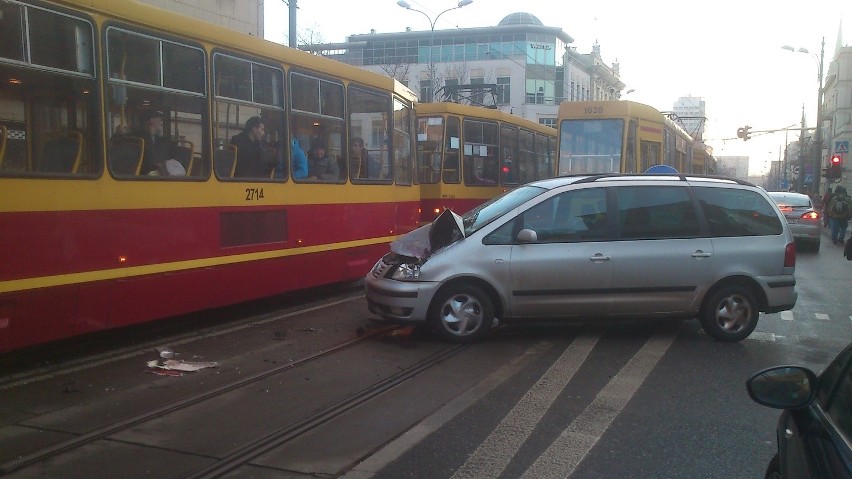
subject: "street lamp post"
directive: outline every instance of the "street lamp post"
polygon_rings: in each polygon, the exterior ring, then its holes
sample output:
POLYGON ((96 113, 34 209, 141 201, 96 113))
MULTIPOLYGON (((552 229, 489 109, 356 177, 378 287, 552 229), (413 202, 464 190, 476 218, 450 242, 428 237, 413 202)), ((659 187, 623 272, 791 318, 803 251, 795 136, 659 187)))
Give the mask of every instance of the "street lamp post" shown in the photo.
POLYGON ((434 41, 434 32, 436 24, 441 15, 449 11, 461 8, 470 4, 474 1, 472 0, 460 0, 457 4, 457 6, 447 9, 441 12, 433 19, 426 13, 411 7, 409 3, 404 0, 399 0, 397 3, 400 7, 423 14, 427 19, 429 21, 431 29, 429 47, 429 79, 431 87, 430 90, 430 101, 434 101, 434 98, 436 90, 435 63, 433 59, 434 41))
MULTIPOLYGON (((816 123, 814 137, 814 149, 815 147, 813 175, 812 190, 814 194, 819 194, 820 178, 820 173, 822 165, 822 118, 823 84, 824 52, 825 40, 823 36, 821 44, 821 51, 819 56, 818 71, 818 97, 816 123)), ((806 155, 801 155, 800 170, 800 175, 798 179, 797 190, 804 193, 805 159, 806 155)), ((797 50, 790 46, 785 45, 781 49, 802 53, 811 54, 806 48, 800 48, 797 50)))

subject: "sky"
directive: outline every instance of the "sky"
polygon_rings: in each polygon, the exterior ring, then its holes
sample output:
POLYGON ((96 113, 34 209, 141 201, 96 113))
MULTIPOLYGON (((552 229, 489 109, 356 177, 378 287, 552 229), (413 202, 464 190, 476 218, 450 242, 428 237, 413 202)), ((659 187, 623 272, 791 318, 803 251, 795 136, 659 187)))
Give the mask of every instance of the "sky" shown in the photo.
MULTIPOLYGON (((773 0, 721 0, 688 2, 653 0, 643 2, 615 0, 603 3, 548 0, 475 0, 468 6, 441 14, 435 30, 495 26, 507 15, 520 11, 532 14, 549 27, 559 27, 575 40, 571 45, 581 53, 590 53, 593 43, 599 43, 605 64, 620 63, 620 80, 625 84, 622 99, 645 103, 661 111, 670 111, 680 96, 702 97, 706 105, 705 142, 713 147, 715 156, 748 156, 750 175, 766 174, 772 162, 782 158, 786 132, 760 133, 800 125, 803 108, 809 128, 816 125, 820 42, 825 38, 824 73, 834 55, 841 24, 843 45, 852 45, 852 0, 812 0, 804 3, 773 0), (746 142, 737 138, 737 127, 752 126, 752 138, 746 142), (807 49, 810 53, 791 52, 780 48, 785 45, 807 49)), ((297 31, 316 31, 324 42, 343 42, 350 34, 369 33, 372 28, 381 33, 431 29, 425 15, 400 8, 394 0, 362 0, 358 2, 334 0, 298 0, 297 31)), ((265 38, 287 45, 288 31, 288 9, 283 0, 264 0, 265 38)), ((434 18, 441 12, 458 4, 452 0, 407 0, 410 5, 434 18)), ((786 141, 797 140, 799 131, 787 132, 786 141)))

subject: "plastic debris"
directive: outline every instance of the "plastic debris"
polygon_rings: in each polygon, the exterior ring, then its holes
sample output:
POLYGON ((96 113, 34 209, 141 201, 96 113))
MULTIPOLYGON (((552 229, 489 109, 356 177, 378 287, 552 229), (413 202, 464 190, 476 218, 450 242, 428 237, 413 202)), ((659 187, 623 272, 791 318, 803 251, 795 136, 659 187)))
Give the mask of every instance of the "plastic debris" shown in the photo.
POLYGON ((176 354, 169 346, 161 346, 163 347, 158 347, 156 348, 161 358, 165 359, 169 359, 173 358, 176 354))
POLYGON ((169 359, 161 362, 159 360, 149 361, 147 364, 149 368, 167 370, 173 371, 194 372, 201 369, 218 367, 218 362, 209 362, 189 361, 169 359))

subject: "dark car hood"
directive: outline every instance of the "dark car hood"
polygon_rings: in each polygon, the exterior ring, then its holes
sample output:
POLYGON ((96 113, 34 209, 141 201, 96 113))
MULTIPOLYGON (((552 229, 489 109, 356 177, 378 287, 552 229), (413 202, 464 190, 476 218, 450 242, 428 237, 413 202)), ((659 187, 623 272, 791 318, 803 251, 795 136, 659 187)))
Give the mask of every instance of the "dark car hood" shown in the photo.
POLYGON ((408 233, 391 243, 390 248, 392 252, 402 256, 414 257, 421 262, 434 252, 464 238, 463 219, 458 215, 447 208, 431 224, 423 226, 408 233))

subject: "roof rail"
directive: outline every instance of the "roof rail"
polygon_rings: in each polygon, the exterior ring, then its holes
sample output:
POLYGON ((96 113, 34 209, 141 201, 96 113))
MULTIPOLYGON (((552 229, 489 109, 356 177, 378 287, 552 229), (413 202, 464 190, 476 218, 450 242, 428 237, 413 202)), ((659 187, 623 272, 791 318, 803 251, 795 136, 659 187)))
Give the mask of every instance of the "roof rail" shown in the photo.
POLYGON ((746 186, 756 186, 752 183, 741 179, 717 175, 697 174, 656 174, 634 173, 603 173, 599 174, 577 174, 559 175, 560 178, 574 177, 583 176, 584 178, 575 183, 583 183, 594 182, 611 178, 636 177, 675 177, 682 181, 688 181, 691 179, 698 179, 723 180, 746 186))

